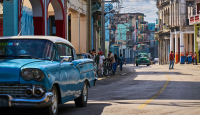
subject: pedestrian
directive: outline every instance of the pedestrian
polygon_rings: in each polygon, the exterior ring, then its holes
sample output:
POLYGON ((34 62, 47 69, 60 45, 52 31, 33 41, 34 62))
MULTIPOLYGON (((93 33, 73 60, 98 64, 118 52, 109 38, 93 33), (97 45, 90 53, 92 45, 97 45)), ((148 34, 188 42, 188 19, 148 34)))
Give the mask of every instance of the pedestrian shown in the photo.
POLYGON ((90 55, 88 55, 88 58, 92 59, 93 58, 92 53, 92 51, 90 49, 89 52, 90 55))
POLYGON ((115 56, 114 54, 115 60, 116 62, 115 63, 117 69, 118 63, 118 57, 116 53, 115 56))
POLYGON ((101 76, 103 76, 103 71, 104 67, 103 66, 105 58, 105 55, 104 57, 103 52, 98 53, 100 54, 99 57, 99 68, 101 71, 101 76))
POLYGON ((119 59, 120 71, 122 71, 122 67, 124 62, 124 57, 123 59, 122 55, 121 53, 119 59))
POLYGON ((98 68, 99 66, 98 67, 99 63, 100 51, 96 57, 95 56, 95 61, 97 65, 98 68))
POLYGON ((174 55, 172 50, 170 54, 169 53, 169 58, 170 64, 169 65, 169 69, 171 69, 171 65, 173 70, 174 68, 173 69, 174 65, 174 55))
POLYGON ((194 57, 194 61, 193 65, 197 65, 197 55, 195 51, 194 57))
POLYGON ((109 57, 108 57, 111 63, 112 71, 113 71, 113 75, 114 75, 116 70, 115 59, 114 54, 113 56, 112 51, 109 51, 109 57))

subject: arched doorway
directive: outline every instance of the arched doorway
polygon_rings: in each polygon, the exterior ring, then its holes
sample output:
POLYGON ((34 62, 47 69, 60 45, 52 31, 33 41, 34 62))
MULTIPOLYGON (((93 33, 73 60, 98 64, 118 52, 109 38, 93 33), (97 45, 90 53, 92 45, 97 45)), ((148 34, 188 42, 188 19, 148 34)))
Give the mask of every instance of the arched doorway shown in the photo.
POLYGON ((51 7, 51 4, 54 11, 54 17, 55 23, 56 33, 55 35, 60 37, 65 38, 66 25, 65 21, 66 23, 66 17, 65 13, 66 15, 64 8, 65 10, 65 3, 64 3, 60 0, 50 0, 49 3, 48 8, 51 7))
MULTIPOLYGON (((65 10, 66 4, 65 2, 67 1, 57 0, 27 0, 31 2, 30 3, 32 7, 33 17, 34 35, 48 35, 50 34, 47 34, 48 28, 48 22, 47 24, 48 18, 48 8, 50 3, 51 3, 54 10, 55 17, 56 33, 55 35, 63 38, 67 38, 65 37, 66 23, 66 15, 65 10)), ((23 0, 19 0, 19 31, 20 31, 22 27, 21 26, 21 19, 22 15, 21 12, 21 8, 23 5, 23 0)))

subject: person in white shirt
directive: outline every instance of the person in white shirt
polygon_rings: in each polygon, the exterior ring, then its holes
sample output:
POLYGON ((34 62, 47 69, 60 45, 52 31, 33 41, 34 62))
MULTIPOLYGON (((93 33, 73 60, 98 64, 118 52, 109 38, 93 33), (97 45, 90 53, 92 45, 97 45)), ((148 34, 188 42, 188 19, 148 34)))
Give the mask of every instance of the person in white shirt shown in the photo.
POLYGON ((101 76, 103 76, 103 68, 104 70, 103 65, 105 59, 105 55, 104 57, 103 52, 98 53, 100 54, 99 59, 99 68, 101 71, 101 76))

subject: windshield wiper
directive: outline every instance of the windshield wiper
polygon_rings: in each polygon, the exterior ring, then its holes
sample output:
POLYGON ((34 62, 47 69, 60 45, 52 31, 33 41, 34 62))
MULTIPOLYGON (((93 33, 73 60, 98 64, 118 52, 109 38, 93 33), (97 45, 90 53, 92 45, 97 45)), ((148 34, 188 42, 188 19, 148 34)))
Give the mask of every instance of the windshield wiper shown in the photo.
POLYGON ((12 58, 12 55, 0 55, 0 58, 12 58))
POLYGON ((13 58, 17 58, 28 59, 32 59, 32 56, 30 55, 21 55, 17 56, 13 56, 13 58))

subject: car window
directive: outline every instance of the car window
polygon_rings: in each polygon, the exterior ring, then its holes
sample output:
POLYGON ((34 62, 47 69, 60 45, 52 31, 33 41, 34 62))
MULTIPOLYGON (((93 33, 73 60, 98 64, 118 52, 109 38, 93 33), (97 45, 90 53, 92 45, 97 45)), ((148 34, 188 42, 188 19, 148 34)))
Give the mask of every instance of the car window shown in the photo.
POLYGON ((40 59, 51 60, 53 55, 53 48, 54 44, 50 41, 46 40, 34 39, 4 39, 0 40, 0 58, 3 59, 12 58, 16 59, 20 58, 24 59, 28 58, 29 59, 40 59))
POLYGON ((74 58, 73 59, 74 55, 73 57, 73 51, 71 47, 67 45, 61 44, 57 44, 58 54, 59 52, 60 59, 64 59, 62 58, 67 57, 71 59, 68 61, 72 61, 74 58))
POLYGON ((73 49, 74 56, 74 60, 78 59, 75 49, 73 49))
POLYGON ((54 55, 54 61, 59 61, 60 59, 60 57, 57 49, 54 45, 54 52, 55 50, 54 55))

